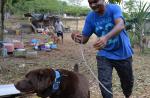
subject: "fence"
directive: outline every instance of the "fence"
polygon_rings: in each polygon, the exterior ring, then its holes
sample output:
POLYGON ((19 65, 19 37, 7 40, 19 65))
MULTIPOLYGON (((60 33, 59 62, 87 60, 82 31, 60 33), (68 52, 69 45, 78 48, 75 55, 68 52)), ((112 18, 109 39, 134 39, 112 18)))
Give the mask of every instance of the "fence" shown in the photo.
POLYGON ((74 17, 70 18, 63 18, 62 20, 64 25, 67 30, 68 28, 68 32, 69 30, 72 31, 77 30, 81 31, 84 25, 85 18, 83 17, 81 18, 77 17, 74 17))

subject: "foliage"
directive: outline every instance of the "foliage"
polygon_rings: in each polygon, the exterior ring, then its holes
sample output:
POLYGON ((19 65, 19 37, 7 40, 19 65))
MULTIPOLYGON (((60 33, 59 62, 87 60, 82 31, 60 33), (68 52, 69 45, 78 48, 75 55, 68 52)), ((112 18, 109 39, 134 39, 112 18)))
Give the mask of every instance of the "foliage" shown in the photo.
POLYGON ((49 12, 47 13, 61 14, 65 13, 76 14, 82 14, 82 13, 86 14, 89 10, 88 8, 84 8, 76 6, 69 6, 65 1, 51 0, 7 0, 6 9, 8 10, 9 8, 9 11, 16 14, 17 13, 21 14, 23 13, 32 12, 45 13, 49 12), (80 9, 81 11, 79 12, 75 9, 80 9))
MULTIPOLYGON (((21 14, 29 12, 37 12, 42 13, 40 12, 44 13, 47 12, 51 13, 60 14, 66 13, 74 15, 86 15, 87 13, 90 9, 89 8, 78 6, 80 5, 82 0, 69 0, 69 2, 73 5, 68 5, 65 1, 55 0, 4 0, 6 1, 5 10, 5 11, 17 14, 21 14)), ((122 1, 120 0, 109 0, 110 3, 119 3, 122 1)))
POLYGON ((111 3, 119 3, 120 4, 122 0, 108 0, 110 4, 111 3))
POLYGON ((142 53, 144 49, 143 40, 144 36, 145 36, 144 32, 148 32, 149 31, 145 31, 144 27, 147 20, 148 19, 150 19, 150 12, 149 14, 150 8, 150 3, 139 1, 140 2, 133 0, 128 0, 130 1, 126 3, 125 9, 127 10, 128 16, 128 20, 131 20, 129 21, 134 27, 134 28, 131 32, 135 33, 133 35, 132 33, 132 38, 134 42, 134 43, 138 43, 140 47, 141 51, 142 53))

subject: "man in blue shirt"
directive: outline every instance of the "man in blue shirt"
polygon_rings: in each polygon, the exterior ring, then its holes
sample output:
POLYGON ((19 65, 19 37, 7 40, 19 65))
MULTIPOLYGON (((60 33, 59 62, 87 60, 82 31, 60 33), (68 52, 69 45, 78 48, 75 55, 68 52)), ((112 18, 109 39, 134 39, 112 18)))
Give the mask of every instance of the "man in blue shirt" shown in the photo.
MULTIPOLYGON (((82 33, 72 33, 71 38, 76 42, 85 44, 93 33, 98 37, 98 39, 93 45, 94 48, 98 50, 96 57, 97 58, 98 78, 101 83, 110 91, 112 92, 112 74, 113 68, 115 68, 117 72, 121 82, 121 86, 123 90, 123 92, 126 98, 129 98, 132 92, 134 78, 133 80, 132 61, 133 50, 132 50, 129 38, 125 29, 125 23, 124 18, 122 14, 121 8, 116 4, 106 4, 104 0, 88 0, 89 5, 93 11, 92 11, 87 15, 82 33)), ((113 96, 112 94, 108 92, 100 85, 101 90, 103 98, 112 98, 113 96)))

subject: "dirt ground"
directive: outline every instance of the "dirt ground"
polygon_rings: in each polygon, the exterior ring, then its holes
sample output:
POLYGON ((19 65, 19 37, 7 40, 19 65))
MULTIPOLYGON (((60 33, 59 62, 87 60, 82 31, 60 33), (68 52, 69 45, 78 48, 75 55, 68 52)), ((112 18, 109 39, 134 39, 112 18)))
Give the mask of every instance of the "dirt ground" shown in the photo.
MULTIPOLYGON (((81 47, 79 44, 74 43, 71 39, 70 34, 72 33, 65 33, 64 38, 64 44, 58 44, 58 48, 57 50, 53 50, 49 52, 43 51, 37 51, 38 53, 38 57, 34 59, 21 58, 17 58, 13 56, 9 56, 9 57, 2 59, 1 57, 0 61, 0 65, 2 66, 0 70, 0 84, 7 84, 14 83, 18 80, 20 79, 30 70, 38 68, 51 67, 55 69, 59 68, 63 68, 69 70, 73 70, 74 63, 78 63, 80 67, 79 69, 82 74, 87 75, 85 76, 89 78, 90 84, 91 98, 102 98, 100 92, 97 81, 96 80, 91 73, 85 64, 85 60, 84 62, 83 57, 80 52, 84 52, 84 56, 87 62, 88 66, 90 66, 93 72, 97 75, 96 59, 95 58, 96 50, 92 48, 92 43, 96 40, 95 36, 92 36, 92 37, 87 44, 81 47)), ((133 94, 132 98, 150 98, 150 73, 149 75, 150 69, 150 62, 149 60, 150 56, 150 52, 144 55, 140 55, 136 48, 135 53, 135 54, 133 58, 133 67, 135 79, 135 82, 133 90, 133 94)), ((124 98, 120 87, 120 82, 115 70, 114 69, 113 76, 113 90, 114 98, 124 98)), ((31 38, 36 35, 32 34, 27 34, 29 35, 24 34, 22 39, 26 45, 26 49, 28 50, 32 49, 28 47, 27 42, 31 38)))

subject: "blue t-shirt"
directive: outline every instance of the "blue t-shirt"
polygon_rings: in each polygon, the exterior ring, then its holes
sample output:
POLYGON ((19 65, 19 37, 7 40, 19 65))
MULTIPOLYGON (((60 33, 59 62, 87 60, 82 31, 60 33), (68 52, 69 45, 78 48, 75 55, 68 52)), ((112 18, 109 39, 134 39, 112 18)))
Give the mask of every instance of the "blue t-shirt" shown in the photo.
MULTIPOLYGON (((115 19, 122 18, 124 19, 122 13, 121 8, 116 4, 107 4, 106 7, 105 13, 102 15, 99 14, 93 11, 88 14, 86 18, 84 27, 82 33, 84 36, 89 37, 93 34, 93 33, 97 35, 97 37, 105 36, 111 30, 112 30, 115 25, 115 19)), ((107 45, 103 49, 98 51, 97 54, 99 56, 103 56, 110 59, 119 60, 125 59, 132 56, 133 52, 128 35, 125 29, 124 29, 116 36, 108 40, 107 45)))

